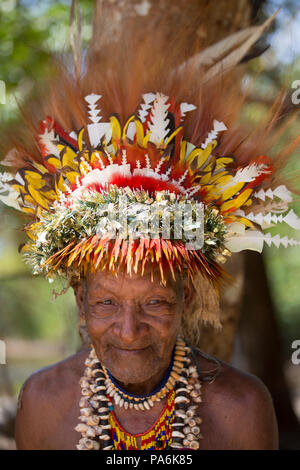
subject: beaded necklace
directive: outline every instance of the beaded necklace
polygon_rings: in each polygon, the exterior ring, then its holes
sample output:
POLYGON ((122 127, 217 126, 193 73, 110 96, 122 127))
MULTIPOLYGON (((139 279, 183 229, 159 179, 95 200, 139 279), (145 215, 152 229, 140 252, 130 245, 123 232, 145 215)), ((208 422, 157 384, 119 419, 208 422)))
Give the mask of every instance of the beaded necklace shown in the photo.
POLYGON ((114 405, 130 409, 134 408, 141 411, 149 410, 153 406, 155 401, 159 401, 168 395, 165 407, 159 418, 150 429, 141 435, 143 449, 155 449, 168 448, 177 449, 188 448, 197 450, 199 446, 198 440, 202 437, 199 426, 201 418, 195 416, 198 405, 201 401, 201 385, 196 367, 192 364, 188 355, 191 351, 182 337, 178 336, 173 354, 171 363, 165 378, 156 391, 149 395, 133 395, 121 389, 105 367, 101 365, 92 346, 91 351, 85 362, 85 369, 84 374, 80 381, 82 396, 79 403, 81 415, 79 418, 80 422, 75 428, 82 436, 77 446, 77 450, 104 450, 137 448, 136 436, 129 433, 122 428, 117 421, 113 411, 114 405), (155 440, 156 430, 160 438, 155 440))
POLYGON ((119 423, 113 411, 110 414, 109 421, 112 430, 113 450, 138 450, 137 438, 141 438, 141 443, 140 450, 164 450, 172 441, 172 426, 175 416, 175 405, 174 407, 175 394, 174 390, 169 392, 165 406, 156 422, 145 432, 137 434, 131 434, 124 429, 119 423))

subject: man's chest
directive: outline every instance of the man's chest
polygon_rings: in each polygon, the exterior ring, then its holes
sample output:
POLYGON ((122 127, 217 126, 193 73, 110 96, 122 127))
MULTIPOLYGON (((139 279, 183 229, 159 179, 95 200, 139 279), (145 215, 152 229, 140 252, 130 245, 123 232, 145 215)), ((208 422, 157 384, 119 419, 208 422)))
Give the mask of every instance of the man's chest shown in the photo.
MULTIPOLYGON (((78 419, 80 414, 78 404, 75 405, 66 412, 62 411, 60 413, 60 420, 56 419, 52 426, 48 430, 47 434, 42 441, 41 445, 43 449, 52 450, 76 450, 76 446, 81 438, 81 434, 74 429, 80 421, 78 419)), ((203 437, 199 441, 199 450, 218 449, 223 449, 230 448, 230 433, 226 432, 227 427, 225 423, 218 423, 213 415, 207 412, 201 407, 200 412, 202 416, 201 433, 203 437)), ((136 416, 136 429, 141 432, 141 426, 139 426, 139 421, 136 416)), ((122 423, 126 429, 126 420, 122 419, 122 423)), ((133 429, 129 426, 128 431, 133 429)), ((140 444, 140 439, 138 439, 138 443, 140 444)), ((145 421, 141 419, 140 422, 145 421)))
POLYGON ((56 418, 52 425, 48 429, 46 434, 43 433, 43 438, 41 441, 41 445, 43 449, 50 450, 76 450, 76 446, 81 436, 75 429, 78 423, 80 422, 78 418, 80 414, 78 403, 70 409, 66 410, 61 410, 59 413, 59 419, 56 418))

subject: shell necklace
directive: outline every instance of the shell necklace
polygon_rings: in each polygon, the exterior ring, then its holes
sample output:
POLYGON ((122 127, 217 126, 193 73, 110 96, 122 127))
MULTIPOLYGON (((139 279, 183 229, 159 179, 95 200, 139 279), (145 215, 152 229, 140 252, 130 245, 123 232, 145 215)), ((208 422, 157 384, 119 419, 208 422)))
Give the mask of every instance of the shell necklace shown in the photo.
POLYGON ((120 388, 106 368, 100 364, 92 344, 90 353, 85 362, 85 371, 80 380, 81 392, 81 398, 79 404, 81 414, 79 418, 80 422, 74 429, 81 434, 81 438, 76 446, 78 450, 114 450, 114 443, 112 439, 111 414, 115 405, 129 409, 133 408, 142 411, 148 410, 154 405, 155 401, 159 401, 168 395, 172 389, 175 393, 174 404, 174 412, 175 416, 172 422, 171 442, 169 446, 174 449, 188 448, 197 450, 199 446, 198 440, 202 437, 199 426, 202 422, 201 418, 195 416, 198 405, 201 401, 201 385, 196 366, 191 364, 191 360, 188 356, 190 350, 182 337, 178 335, 170 365, 165 378, 157 390, 148 395, 133 395, 120 388))

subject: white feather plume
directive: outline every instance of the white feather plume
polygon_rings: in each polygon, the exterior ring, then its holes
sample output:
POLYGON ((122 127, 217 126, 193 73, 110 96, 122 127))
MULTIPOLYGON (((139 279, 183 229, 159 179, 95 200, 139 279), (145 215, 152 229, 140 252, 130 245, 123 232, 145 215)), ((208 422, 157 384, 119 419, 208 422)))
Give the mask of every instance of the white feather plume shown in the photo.
POLYGON ((104 135, 107 143, 111 140, 111 123, 100 123, 102 116, 100 115, 101 111, 97 103, 102 96, 93 93, 85 96, 85 100, 88 104, 89 111, 88 111, 91 124, 88 124, 88 130, 89 138, 91 145, 95 148, 99 144, 104 135))
POLYGON ((155 100, 152 107, 151 114, 151 121, 148 127, 150 132, 150 136, 149 141, 157 145, 159 145, 165 138, 169 131, 168 127, 169 123, 169 119, 167 118, 169 105, 171 104, 167 103, 169 97, 161 93, 157 93, 155 100))
POLYGON ((180 104, 181 121, 183 120, 187 112, 190 112, 196 109, 197 107, 195 105, 187 103, 188 102, 184 102, 180 104))
POLYGON ((150 109, 152 104, 156 97, 156 94, 154 93, 147 93, 143 95, 144 103, 141 104, 140 109, 138 112, 139 119, 140 119, 142 123, 146 121, 145 120, 150 109))
POLYGON ((54 128, 53 130, 48 131, 46 127, 43 134, 39 134, 39 139, 41 144, 47 149, 48 155, 53 155, 59 157, 59 151, 56 146, 54 142, 58 141, 58 137, 55 136, 54 128))
POLYGON ((240 168, 229 182, 223 186, 222 187, 222 191, 223 191, 231 187, 240 182, 250 182, 255 180, 255 178, 265 173, 270 173, 270 170, 268 170, 264 168, 264 164, 260 164, 258 165, 254 163, 242 168, 240 168))
POLYGON ((201 148, 204 149, 208 146, 207 145, 217 138, 217 137, 220 131, 221 132, 227 130, 227 128, 224 123, 216 120, 214 120, 213 123, 213 128, 208 134, 208 136, 203 144, 201 144, 201 148))

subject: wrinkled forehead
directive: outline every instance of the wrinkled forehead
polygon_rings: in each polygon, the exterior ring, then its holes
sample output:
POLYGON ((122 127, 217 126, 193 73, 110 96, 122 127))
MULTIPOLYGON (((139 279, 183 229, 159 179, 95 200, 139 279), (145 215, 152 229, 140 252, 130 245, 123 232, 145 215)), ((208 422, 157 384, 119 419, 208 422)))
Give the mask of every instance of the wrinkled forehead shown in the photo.
POLYGON ((177 273, 175 281, 170 273, 166 281, 166 285, 161 284, 161 277, 159 269, 154 269, 153 274, 149 268, 146 268, 143 275, 134 273, 129 274, 121 271, 116 274, 99 271, 95 273, 87 273, 85 280, 85 286, 88 292, 91 293, 96 290, 100 290, 102 289, 117 292, 126 292, 132 289, 141 292, 147 293, 157 291, 163 292, 172 295, 180 295, 185 282, 185 277, 177 273))

